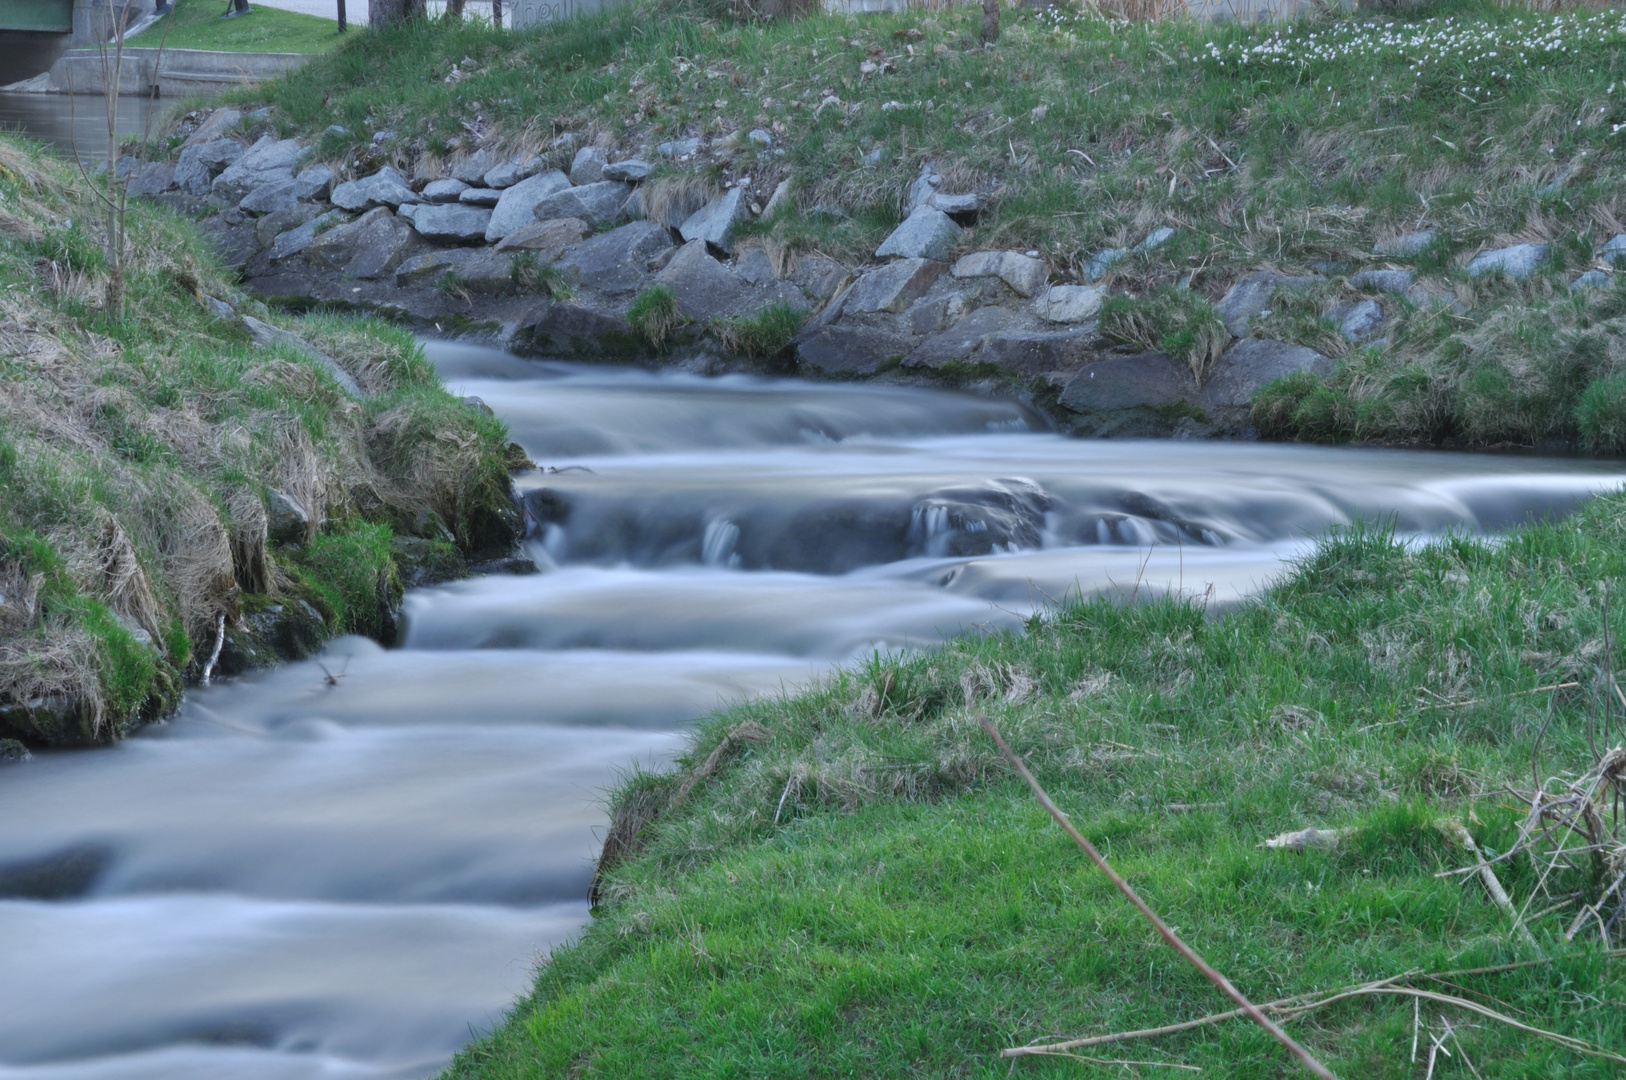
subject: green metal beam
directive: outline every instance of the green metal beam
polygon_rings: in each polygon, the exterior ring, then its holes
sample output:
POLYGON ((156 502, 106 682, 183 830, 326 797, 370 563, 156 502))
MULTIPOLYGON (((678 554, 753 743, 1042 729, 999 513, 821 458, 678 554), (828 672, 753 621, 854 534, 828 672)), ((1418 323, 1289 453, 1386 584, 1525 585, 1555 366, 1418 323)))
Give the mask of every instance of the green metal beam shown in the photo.
POLYGON ((53 32, 66 33, 72 31, 73 0, 0 0, 0 30, 53 32))

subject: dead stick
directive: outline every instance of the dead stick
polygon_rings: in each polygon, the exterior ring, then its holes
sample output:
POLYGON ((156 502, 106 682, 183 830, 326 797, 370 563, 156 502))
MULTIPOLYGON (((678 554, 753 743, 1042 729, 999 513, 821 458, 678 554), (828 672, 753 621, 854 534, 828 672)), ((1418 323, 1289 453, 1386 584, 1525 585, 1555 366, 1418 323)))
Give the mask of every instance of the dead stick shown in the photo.
POLYGON ((1488 894, 1497 907, 1512 920, 1513 929, 1525 943, 1534 946, 1536 941, 1523 922, 1491 866, 1485 862, 1484 858, 1467 828, 1455 820, 1441 821, 1441 828, 1453 836, 1476 860, 1482 882, 1488 894))
MULTIPOLYGON (((978 716, 981 724, 1013 767, 1029 786, 1042 806, 1119 890, 1154 927, 1163 939, 1240 1007, 1242 1011, 1262 1027, 1288 1050, 1311 1073, 1326 1080, 1336 1080, 1336 1076, 1278 1026, 1270 1020, 1221 973, 1210 965, 1179 937, 1145 902, 1127 881, 1117 874, 1093 846, 1055 805, 1021 760, 1004 741, 996 726, 985 716, 978 716)), ((1001 1055, 1012 1055, 1007 1049, 1001 1055)))

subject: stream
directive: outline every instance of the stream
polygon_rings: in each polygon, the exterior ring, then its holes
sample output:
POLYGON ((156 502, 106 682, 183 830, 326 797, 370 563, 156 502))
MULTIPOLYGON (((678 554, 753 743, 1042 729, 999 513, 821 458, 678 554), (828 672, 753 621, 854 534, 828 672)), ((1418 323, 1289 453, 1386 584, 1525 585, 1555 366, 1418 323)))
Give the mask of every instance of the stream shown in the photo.
POLYGON ((586 891, 606 818, 604 791, 632 762, 659 763, 679 748, 687 722, 722 703, 793 688, 874 651, 932 645, 948 634, 1009 629, 1053 597, 1174 589, 1224 605, 1259 589, 1332 524, 1386 517, 1404 534, 1495 530, 1572 508, 1590 493, 1626 482, 1621 462, 1231 443, 1070 441, 1016 404, 910 388, 671 374, 522 360, 481 347, 429 342, 426 349, 453 390, 488 402, 542 468, 516 477, 539 575, 478 578, 410 593, 399 647, 339 638, 318 659, 189 692, 177 717, 106 750, 42 753, 0 772, 0 1080, 431 1077, 470 1038, 493 1027, 530 983, 538 958, 586 925, 586 891))

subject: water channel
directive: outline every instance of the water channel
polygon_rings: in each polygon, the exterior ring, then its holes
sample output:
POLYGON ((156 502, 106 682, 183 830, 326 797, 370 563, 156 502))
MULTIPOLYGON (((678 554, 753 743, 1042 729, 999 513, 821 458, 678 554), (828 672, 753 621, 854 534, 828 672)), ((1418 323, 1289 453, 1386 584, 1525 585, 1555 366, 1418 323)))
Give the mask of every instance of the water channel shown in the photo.
POLYGON ((537 957, 581 929, 605 786, 632 761, 657 762, 679 745, 686 722, 720 703, 794 687, 875 650, 931 645, 946 634, 1014 627, 1037 605, 1068 594, 1175 588, 1225 604, 1260 588, 1331 524, 1388 516, 1406 534, 1498 530, 1535 515, 1566 512, 1588 494, 1626 481, 1621 463, 1250 444, 1078 441, 1057 436, 1017 404, 920 389, 656 373, 523 360, 484 348, 429 342, 429 353, 454 390, 486 400, 541 467, 518 477, 538 575, 479 578, 410 593, 399 647, 339 639, 320 658, 190 693, 178 716, 108 750, 39 755, 0 774, 0 1080, 429 1077, 528 986, 537 957))
MULTIPOLYGON (((107 158, 109 147, 107 105, 104 96, 91 94, 53 94, 0 92, 0 131, 33 139, 55 150, 71 162, 75 154, 88 165, 107 158)), ((138 95, 125 95, 115 99, 115 129, 119 139, 146 137, 159 129, 158 118, 166 105, 138 95)))

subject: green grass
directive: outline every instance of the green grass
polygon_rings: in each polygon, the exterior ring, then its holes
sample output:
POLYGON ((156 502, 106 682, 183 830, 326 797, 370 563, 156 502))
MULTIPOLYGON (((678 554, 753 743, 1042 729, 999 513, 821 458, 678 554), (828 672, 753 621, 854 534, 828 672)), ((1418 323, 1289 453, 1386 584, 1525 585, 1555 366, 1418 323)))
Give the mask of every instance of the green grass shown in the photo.
POLYGON ((246 52, 320 53, 329 51, 345 39, 337 32, 337 21, 253 4, 247 14, 230 19, 221 18, 227 7, 225 0, 174 0, 172 13, 167 20, 156 23, 130 41, 133 46, 246 52))
MULTIPOLYGON (((606 869, 596 919, 578 943, 556 951, 506 1023, 458 1057, 449 1077, 976 1077, 1093 1075, 1076 1061, 1001 1061, 998 1050, 1037 1040, 1157 1026, 1227 1009, 1230 1004, 1167 949, 1014 780, 974 717, 990 714, 1065 811, 1177 931, 1256 1001, 1395 975, 1549 958, 1551 964, 1421 985, 1478 1000, 1530 1022, 1623 1052, 1621 971, 1590 932, 1562 941, 1575 907, 1530 919, 1536 946, 1522 946, 1475 878, 1434 876, 1471 860, 1435 826, 1447 818, 1468 823, 1481 846, 1506 852, 1519 814, 1501 785, 1528 787, 1537 730, 1549 723, 1539 757, 1541 776, 1577 775, 1590 766, 1586 690, 1550 699, 1532 688, 1594 678, 1603 663, 1604 583, 1626 573, 1626 495, 1599 497, 1571 520, 1519 529, 1497 544, 1453 538, 1410 552, 1382 528, 1333 535, 1281 585, 1219 619, 1186 600, 1069 604, 1012 635, 955 639, 938 652, 877 657, 805 693, 746 704, 703 720, 673 772, 630 776, 612 803, 623 828, 638 810, 643 852, 606 869), (1265 837, 1310 826, 1356 830, 1333 851, 1262 850, 1265 837), (697 772, 732 731, 715 776, 697 772), (673 796, 687 777, 698 781, 681 804, 673 796)), ((1413 1005, 1404 999, 1366 997, 1291 1023, 1292 1032, 1345 1077, 1412 1077, 1413 1005)), ((1081 1051, 1093 1057, 1179 1062, 1220 1078, 1300 1075, 1254 1025, 1236 1022, 1166 1038, 1081 1051)), ((1428 1004, 1417 1018, 1437 1034, 1450 1018, 1481 1076, 1608 1077, 1615 1066, 1428 1004)), ((1538 873, 1524 856, 1497 868, 1516 905, 1531 901, 1538 873)), ((1551 889, 1595 896, 1606 882, 1575 871, 1551 889)), ((1609 621, 1616 652, 1626 618, 1617 599, 1609 621)), ((1436 1074, 1469 1076, 1459 1054, 1436 1074)))
POLYGON ((664 286, 652 286, 643 290, 636 296, 626 312, 625 321, 634 334, 653 350, 659 351, 689 320, 681 312, 673 292, 664 286))
POLYGON ((726 349, 742 353, 754 360, 769 360, 785 351, 801 328, 808 315, 805 310, 777 301, 750 315, 737 316, 713 321, 709 326, 726 349))

